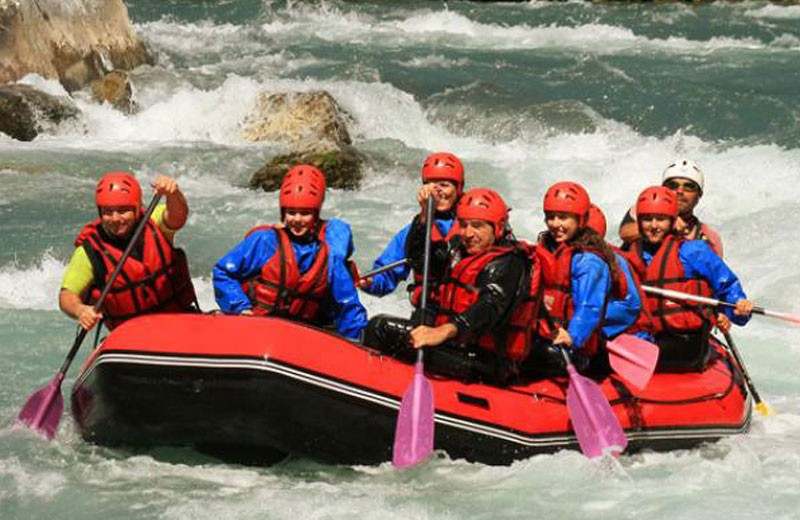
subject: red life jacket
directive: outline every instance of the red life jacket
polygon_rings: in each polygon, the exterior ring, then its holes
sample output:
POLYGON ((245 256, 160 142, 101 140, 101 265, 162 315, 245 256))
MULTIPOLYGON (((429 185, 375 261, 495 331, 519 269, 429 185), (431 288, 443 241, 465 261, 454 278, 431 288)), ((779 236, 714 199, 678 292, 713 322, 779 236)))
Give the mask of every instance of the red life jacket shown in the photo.
POLYGON ((259 230, 272 229, 278 238, 275 254, 263 265, 260 274, 242 282, 242 288, 249 298, 253 306, 252 310, 255 315, 275 315, 313 322, 318 316, 322 301, 328 288, 328 246, 324 240, 326 223, 321 221, 317 231, 317 238, 321 245, 311 266, 305 273, 301 274, 288 234, 284 229, 271 226, 259 226, 251 230, 247 236, 259 230))
MULTIPOLYGON (((490 262, 500 257, 515 253, 515 247, 490 246, 486 251, 463 258, 452 268, 438 289, 438 306, 435 322, 437 326, 448 323, 451 316, 465 312, 478 300, 479 290, 475 285, 479 275, 490 262)), ((477 339, 477 343, 481 348, 504 356, 514 362, 520 362, 528 355, 532 342, 532 326, 538 311, 538 306, 541 301, 540 280, 539 272, 537 266, 532 266, 529 289, 517 303, 508 321, 497 330, 488 333, 477 339)))
MULTIPOLYGON (((141 259, 129 255, 100 307, 106 326, 111 330, 126 320, 142 314, 158 312, 184 312, 192 310, 196 299, 185 254, 182 250, 173 246, 153 220, 148 220, 142 235, 141 259)), ((93 302, 99 299, 101 292, 122 257, 123 251, 105 240, 100 232, 101 220, 97 219, 84 227, 75 240, 75 245, 84 247, 92 264, 95 280, 89 296, 93 302)))
MULTIPOLYGON (((410 302, 416 309, 421 305, 422 286, 423 278, 422 273, 415 270, 413 273, 413 282, 408 286, 410 302)), ((443 236, 435 223, 431 227, 431 242, 449 242, 452 237, 458 235, 460 227, 457 220, 455 220, 446 236, 443 236)), ((435 280, 429 280, 429 288, 428 303, 436 305, 437 303, 438 292, 437 285, 435 280)))
MULTIPOLYGON (((549 340, 554 332, 551 323, 563 328, 567 328, 574 313, 574 303, 572 299, 572 286, 571 263, 573 255, 576 251, 592 253, 602 258, 599 252, 591 248, 579 247, 563 243, 552 252, 542 245, 540 239, 540 244, 536 249, 536 253, 542 266, 542 273, 544 289, 544 305, 549 318, 545 316, 539 318, 537 326, 539 335, 549 340)), ((581 352, 588 357, 596 354, 600 346, 603 321, 601 317, 601 322, 581 348, 581 352)), ((611 278, 611 294, 615 298, 623 299, 627 292, 627 282, 623 274, 617 269, 617 275, 611 278)), ((602 314, 604 317, 608 299, 607 295, 602 314)))
MULTIPOLYGON (((645 266, 642 255, 642 240, 634 242, 626 256, 646 285, 708 297, 713 297, 713 290, 704 278, 687 278, 679 257, 679 249, 686 239, 670 234, 662 243, 649 265, 645 266)), ((716 325, 716 316, 712 307, 696 303, 666 298, 656 295, 648 295, 647 302, 657 332, 667 331, 682 332, 698 331, 707 323, 716 325)))

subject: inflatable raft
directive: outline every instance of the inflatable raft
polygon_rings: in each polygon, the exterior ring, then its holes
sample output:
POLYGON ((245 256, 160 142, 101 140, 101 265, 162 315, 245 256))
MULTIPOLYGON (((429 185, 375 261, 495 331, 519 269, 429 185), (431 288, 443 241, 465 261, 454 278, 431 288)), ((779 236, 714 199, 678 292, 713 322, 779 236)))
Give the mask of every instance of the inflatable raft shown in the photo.
MULTIPOLYGON (((255 318, 220 315, 162 315, 137 317, 114 330, 85 363, 72 391, 72 412, 83 438, 97 444, 136 447, 185 446, 257 460, 288 454, 334 464, 375 464, 390 460, 395 424, 401 398, 412 377, 413 367, 324 331, 275 318, 255 318)), ((435 448, 455 457, 490 464, 507 464, 536 454, 578 448, 565 404, 566 378, 531 380, 506 388, 455 381, 429 374, 435 398, 435 448)), ((628 450, 685 448, 748 431, 752 406, 738 369, 722 345, 716 343, 710 364, 703 373, 655 374, 645 391, 637 391, 613 374, 600 385, 630 440, 628 450)))

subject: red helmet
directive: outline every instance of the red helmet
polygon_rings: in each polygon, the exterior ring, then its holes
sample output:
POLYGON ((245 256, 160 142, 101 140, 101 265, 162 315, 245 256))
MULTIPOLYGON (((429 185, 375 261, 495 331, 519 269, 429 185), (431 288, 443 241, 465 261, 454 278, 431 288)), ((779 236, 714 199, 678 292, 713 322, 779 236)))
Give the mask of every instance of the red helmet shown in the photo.
POLYGON ((677 217, 678 211, 677 197, 673 191, 668 188, 661 186, 652 186, 645 189, 639 196, 636 206, 636 212, 637 216, 649 214, 656 215, 665 215, 673 218, 677 217))
POLYGON ((551 186, 545 194, 543 206, 544 212, 559 212, 575 214, 579 216, 579 220, 582 225, 585 223, 584 219, 589 209, 591 203, 588 193, 580 184, 572 182, 560 182, 551 186))
POLYGON ((326 182, 324 174, 316 168, 310 165, 302 164, 291 168, 286 174, 281 185, 279 197, 279 205, 281 209, 288 208, 320 210, 324 201, 326 182))
POLYGON ((142 197, 142 192, 139 183, 131 173, 123 172, 108 172, 98 182, 96 186, 95 202, 98 207, 137 207, 141 205, 142 197))
POLYGON ((607 222, 605 216, 598 206, 591 204, 589 208, 586 226, 596 232, 601 238, 605 237, 607 229, 607 222))
POLYGON ((421 174, 423 183, 427 183, 436 180, 445 180, 453 182, 456 186, 459 194, 463 192, 464 178, 464 168, 462 163, 455 155, 445 152, 440 152, 429 155, 422 166, 421 174))
POLYGON ((476 188, 468 191, 461 197, 457 207, 457 218, 462 219, 476 219, 490 222, 494 225, 496 238, 502 237, 508 218, 508 208, 504 200, 496 191, 486 188, 476 188))

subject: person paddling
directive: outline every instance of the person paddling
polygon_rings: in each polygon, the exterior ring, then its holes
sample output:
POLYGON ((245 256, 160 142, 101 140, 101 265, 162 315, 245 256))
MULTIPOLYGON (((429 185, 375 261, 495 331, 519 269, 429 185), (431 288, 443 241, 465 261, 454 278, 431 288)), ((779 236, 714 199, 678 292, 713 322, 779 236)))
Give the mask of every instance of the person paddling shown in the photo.
MULTIPOLYGON (((620 250, 611 244, 606 243, 614 252, 619 276, 624 277, 614 282, 624 289, 624 297, 620 298, 613 297, 609 300, 604 318, 603 333, 606 339, 612 339, 624 333, 632 334, 644 340, 652 342, 654 330, 652 320, 646 305, 646 297, 642 289, 640 281, 633 268, 620 250)), ((587 221, 587 228, 593 231, 601 238, 605 237, 607 230, 607 222, 604 214, 598 206, 591 204, 589 210, 587 221)))
POLYGON ((619 271, 614 253, 601 237, 587 227, 590 198, 583 186, 574 182, 560 182, 551 186, 546 192, 543 203, 547 231, 541 234, 535 251, 541 265, 544 289, 544 308, 538 321, 538 343, 544 348, 537 348, 531 360, 542 364, 532 368, 547 372, 561 368, 562 355, 551 347, 566 348, 578 369, 584 371, 589 368, 589 363, 601 352, 604 341, 602 331, 607 306, 612 297, 623 299, 627 291, 613 281, 625 280, 619 271))
POLYGON ((636 205, 641 238, 633 243, 626 255, 645 285, 723 300, 736 303, 733 309, 725 309, 718 313, 713 307, 686 301, 674 300, 654 295, 648 295, 647 303, 656 327, 656 341, 661 349, 659 367, 663 370, 704 370, 710 356, 709 334, 714 325, 724 332, 729 331, 732 321, 738 325, 745 325, 748 321, 754 305, 748 300, 736 275, 704 240, 689 240, 674 230, 679 217, 678 198, 673 190, 660 186, 646 188, 639 196, 636 205))
MULTIPOLYGON (((426 369, 466 380, 478 380, 499 383, 507 382, 517 373, 519 364, 528 354, 536 302, 529 297, 529 262, 524 252, 517 248, 508 228, 508 209, 502 197, 494 190, 481 188, 465 192, 457 206, 458 244, 454 246, 441 241, 431 243, 430 268, 431 276, 441 280, 436 298, 439 303, 432 323, 412 327, 412 321, 382 316, 373 317, 365 335, 365 344, 394 354, 410 361, 416 357, 415 349, 430 347, 426 354, 426 369)), ((412 265, 419 266, 424 262, 425 223, 415 222, 409 233, 410 251, 420 252, 412 257, 412 265)))
MULTIPOLYGON (((409 250, 408 238, 411 227, 424 221, 426 203, 431 196, 435 199, 435 211, 432 229, 432 242, 447 242, 459 233, 455 215, 455 209, 464 189, 464 168, 460 159, 451 153, 437 152, 429 155, 424 162, 421 171, 422 185, 416 194, 421 210, 414 220, 397 232, 373 265, 373 270, 412 256, 419 256, 421 252, 409 250)), ((409 285, 410 299, 413 306, 418 308, 420 301, 422 274, 406 263, 368 278, 360 280, 359 287, 367 293, 378 296, 383 296, 393 292, 402 281, 413 271, 413 283, 409 285)), ((435 296, 434 290, 430 296, 435 296)))
POLYGON ((246 315, 282 317, 322 326, 333 325, 342 336, 357 340, 367 321, 367 314, 360 301, 347 263, 354 250, 350 225, 339 219, 323 220, 320 215, 326 191, 326 181, 322 172, 310 165, 298 165, 289 170, 283 179, 279 194, 281 223, 273 226, 259 226, 252 229, 240 243, 218 261, 213 268, 213 281, 216 301, 223 312, 246 315))
MULTIPOLYGON (((712 228, 698 219, 693 213, 703 194, 704 186, 704 174, 696 163, 688 159, 680 159, 671 163, 664 171, 662 175, 662 185, 675 192, 678 205, 678 216, 675 223, 675 233, 679 234, 689 240, 703 240, 708 242, 713 251, 723 258, 724 250, 720 235, 712 228)), ((640 238, 639 227, 637 221, 637 214, 634 206, 627 212, 620 225, 619 235, 624 243, 623 249, 627 249, 631 243, 640 238)))
POLYGON ((75 240, 75 249, 65 272, 59 297, 59 305, 62 311, 77 321, 86 330, 90 330, 102 319, 110 330, 126 320, 142 314, 157 312, 184 312, 198 310, 185 255, 182 250, 173 246, 174 234, 186 224, 189 210, 187 203, 175 180, 165 175, 158 175, 153 184, 155 194, 166 196, 166 204, 157 206, 145 228, 142 239, 134 248, 97 313, 92 305, 114 270, 134 231, 144 214, 142 206, 142 190, 136 178, 128 172, 112 172, 104 175, 96 185, 95 198, 99 218, 86 225, 75 240))

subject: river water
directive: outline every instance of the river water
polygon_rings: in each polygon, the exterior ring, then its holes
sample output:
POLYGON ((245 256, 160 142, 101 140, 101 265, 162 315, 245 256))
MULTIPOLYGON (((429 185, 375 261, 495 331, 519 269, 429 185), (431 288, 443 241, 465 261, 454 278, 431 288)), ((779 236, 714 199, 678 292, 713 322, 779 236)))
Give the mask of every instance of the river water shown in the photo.
MULTIPOLYGON (((161 172, 177 177, 193 211, 177 242, 187 249, 202 307, 214 308, 209 269, 253 225, 277 220, 276 196, 240 187, 280 147, 243 142, 241 125, 261 92, 328 90, 354 118, 353 138, 370 160, 360 192, 330 191, 323 214, 345 218, 353 225, 359 265, 366 269, 397 229, 415 213, 419 166, 430 151, 448 150, 465 161, 469 185, 496 187, 513 206, 512 223, 519 236, 531 238, 542 228, 541 198, 547 185, 563 178, 581 181, 609 217, 611 231, 642 188, 656 182, 671 158, 686 155, 699 163, 706 173, 706 191, 698 213, 724 236, 727 261, 741 277, 750 297, 766 308, 800 313, 800 245, 793 230, 800 215, 800 7, 760 3, 681 5, 557 3, 313 2, 138 0, 127 2, 136 29, 158 57, 158 64, 133 73, 141 112, 129 117, 75 95, 84 116, 76 123, 49 130, 29 144, 0 136, 0 375, 0 518, 510 518, 632 518, 797 519, 800 502, 800 331, 787 324, 759 316, 734 333, 757 388, 777 414, 766 418, 755 414, 751 433, 694 450, 624 457, 616 464, 591 462, 575 452, 533 457, 508 467, 492 467, 441 457, 401 474, 389 467, 329 467, 298 459, 268 469, 228 465, 187 450, 128 451, 91 446, 81 440, 67 411, 53 443, 11 426, 26 397, 53 377, 72 341, 75 326, 57 310, 56 296, 75 234, 93 215, 92 186, 104 171, 132 169, 143 183, 161 172)), ((369 312, 408 313, 404 291, 381 300, 364 296, 369 312)), ((80 353, 64 386, 66 395, 89 346, 80 353)), ((59 85, 29 77, 25 80, 57 93, 59 85)))

